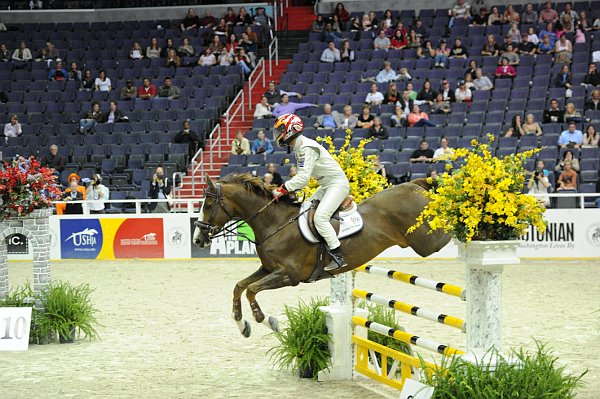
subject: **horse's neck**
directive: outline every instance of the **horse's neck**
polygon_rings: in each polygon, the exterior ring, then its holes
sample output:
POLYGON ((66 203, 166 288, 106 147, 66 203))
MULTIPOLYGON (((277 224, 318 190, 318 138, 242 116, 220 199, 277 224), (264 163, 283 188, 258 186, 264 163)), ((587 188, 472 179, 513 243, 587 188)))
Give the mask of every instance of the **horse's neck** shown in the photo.
POLYGON ((252 229, 259 242, 265 239, 267 235, 282 225, 288 219, 291 212, 288 212, 289 207, 284 205, 280 205, 273 203, 261 211, 264 206, 268 204, 269 200, 258 196, 253 195, 250 197, 237 197, 237 207, 239 211, 238 217, 247 222, 252 229))

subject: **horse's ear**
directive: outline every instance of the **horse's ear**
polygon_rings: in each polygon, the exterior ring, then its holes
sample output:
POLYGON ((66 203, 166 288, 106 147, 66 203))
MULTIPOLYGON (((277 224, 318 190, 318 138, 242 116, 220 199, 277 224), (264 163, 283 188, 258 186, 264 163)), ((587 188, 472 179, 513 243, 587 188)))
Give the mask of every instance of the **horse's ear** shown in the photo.
POLYGON ((205 176, 205 180, 209 189, 212 190, 214 190, 215 187, 213 182, 209 175, 207 173, 205 176))

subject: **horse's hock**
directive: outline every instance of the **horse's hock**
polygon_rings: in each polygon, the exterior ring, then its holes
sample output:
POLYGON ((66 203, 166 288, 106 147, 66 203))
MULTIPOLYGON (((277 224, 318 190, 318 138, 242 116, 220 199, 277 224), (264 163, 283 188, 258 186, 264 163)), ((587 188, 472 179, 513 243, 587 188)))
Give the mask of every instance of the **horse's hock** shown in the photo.
POLYGON ((51 280, 50 273, 50 242, 49 219, 51 213, 51 209, 38 209, 26 216, 20 217, 10 217, 4 220, 0 220, 0 299, 8 293, 9 289, 7 256, 8 252, 7 243, 7 238, 15 234, 21 234, 27 238, 28 242, 32 249, 33 257, 33 274, 34 290, 37 294, 46 287, 51 280))

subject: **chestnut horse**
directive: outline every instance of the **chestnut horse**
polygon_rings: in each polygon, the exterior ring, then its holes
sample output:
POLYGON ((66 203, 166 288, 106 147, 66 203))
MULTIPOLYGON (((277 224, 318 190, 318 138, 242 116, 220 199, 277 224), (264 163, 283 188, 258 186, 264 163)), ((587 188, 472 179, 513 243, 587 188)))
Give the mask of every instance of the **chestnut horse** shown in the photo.
MULTIPOLYGON (((242 318, 241 295, 245 291, 255 319, 259 323, 264 323, 272 329, 277 330, 277 321, 272 316, 266 319, 256 300, 256 295, 261 291, 296 285, 309 279, 316 266, 317 254, 317 245, 311 244, 302 237, 296 222, 291 222, 299 212, 298 206, 286 201, 272 202, 271 186, 265 186, 259 177, 248 174, 231 174, 215 184, 208 177, 204 200, 194 233, 193 242, 202 248, 210 245, 211 240, 230 220, 245 220, 255 233, 256 250, 261 262, 259 269, 236 284, 233 293, 233 316, 244 336, 250 336, 250 324, 242 318)), ((423 258, 440 250, 449 242, 450 236, 438 230, 428 235, 429 226, 425 224, 408 236, 406 232, 429 201, 421 193, 431 187, 423 178, 384 190, 359 204, 358 209, 364 220, 364 227, 360 232, 341 240, 342 250, 348 261, 348 267, 333 271, 333 275, 346 272, 366 263, 391 246, 410 247, 423 258)))

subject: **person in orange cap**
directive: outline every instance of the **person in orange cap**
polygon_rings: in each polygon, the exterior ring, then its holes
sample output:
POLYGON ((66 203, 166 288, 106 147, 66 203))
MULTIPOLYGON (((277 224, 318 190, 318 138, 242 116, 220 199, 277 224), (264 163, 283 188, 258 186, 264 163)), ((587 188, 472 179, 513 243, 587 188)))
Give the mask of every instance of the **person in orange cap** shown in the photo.
MULTIPOLYGON (((80 184, 81 179, 77 173, 71 173, 68 177, 68 184, 69 186, 71 182, 75 182, 78 184, 77 189, 77 191, 81 193, 83 197, 83 200, 86 200, 86 191, 85 187, 80 184)), ((60 215, 64 214, 65 209, 66 205, 64 204, 56 204, 56 210, 58 215, 60 215)), ((71 188, 67 187, 63 193, 67 193, 71 192, 71 188)))

